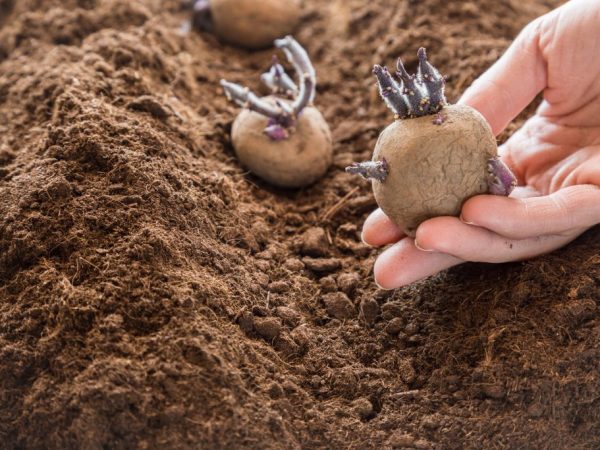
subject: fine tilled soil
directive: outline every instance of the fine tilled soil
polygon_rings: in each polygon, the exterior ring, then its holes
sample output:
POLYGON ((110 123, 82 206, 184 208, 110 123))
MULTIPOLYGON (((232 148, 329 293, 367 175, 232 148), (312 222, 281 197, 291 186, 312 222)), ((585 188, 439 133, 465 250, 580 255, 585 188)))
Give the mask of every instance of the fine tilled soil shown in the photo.
MULTIPOLYGON (((559 4, 544 0, 463 1, 307 0, 297 38, 311 54, 320 80, 316 103, 333 129, 335 163, 323 180, 302 191, 275 190, 243 170, 235 159, 228 134, 238 108, 226 100, 217 81, 223 77, 260 91, 259 74, 269 67, 273 50, 250 53, 221 44, 213 36, 187 28, 188 13, 178 0, 0 0, 0 449, 163 449, 420 448, 600 449, 600 228, 592 229, 565 248, 535 260, 501 265, 465 264, 404 288, 385 292, 373 282, 372 265, 378 251, 360 242, 360 229, 367 214, 376 207, 369 183, 343 171, 350 162, 369 158, 379 132, 394 119, 379 98, 371 71, 373 63, 392 65, 399 55, 413 71, 419 46, 427 47, 433 63, 448 77, 447 92, 451 101, 500 56, 525 23, 559 4)), ((526 118, 526 113, 499 138, 504 140, 526 118)))

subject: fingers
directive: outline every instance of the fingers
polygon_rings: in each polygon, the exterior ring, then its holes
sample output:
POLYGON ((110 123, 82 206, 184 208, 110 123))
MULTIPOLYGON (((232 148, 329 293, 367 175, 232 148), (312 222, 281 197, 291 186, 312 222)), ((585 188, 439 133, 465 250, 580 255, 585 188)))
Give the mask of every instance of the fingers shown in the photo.
POLYGON ((459 259, 449 255, 423 252, 415 247, 413 239, 407 238, 389 218, 385 215, 381 209, 376 209, 367 219, 363 227, 362 239, 366 243, 373 246, 381 246, 394 243, 396 244, 387 249, 377 258, 374 268, 375 282, 384 289, 391 289, 406 285, 463 262, 459 259))
POLYGON ((441 253, 421 251, 415 247, 413 239, 405 238, 384 251, 377 259, 374 266, 374 275, 376 283, 381 287, 385 289, 392 289, 407 285, 458 264, 465 262, 460 259, 453 256, 441 253))
POLYGON ((505 237, 487 229, 466 224, 453 217, 439 217, 423 222, 417 230, 416 240, 419 246, 426 250, 446 253, 466 261, 497 263, 520 260, 529 258, 550 252, 565 245, 582 233, 585 229, 578 229, 562 235, 549 235, 539 236, 523 239, 513 239, 505 237))
POLYGON ((523 198, 517 198, 483 195, 477 196, 470 199, 462 206, 462 221, 484 228, 511 239, 523 239, 538 236, 564 233, 574 229, 585 229, 600 223, 600 188, 592 185, 578 185, 565 188, 546 196, 523 198))
POLYGON ((523 239, 508 238, 488 229, 467 224, 454 217, 438 217, 422 223, 418 229, 416 239, 404 238, 383 252, 376 261, 374 267, 375 280, 379 286, 385 289, 397 288, 414 282, 466 261, 496 263, 523 260, 550 252, 567 244, 581 234, 587 228, 577 228, 561 234, 536 236, 523 239))
POLYGON ((464 103, 478 110, 486 118, 492 129, 494 135, 498 135, 535 97, 546 85, 546 65, 539 47, 539 28, 542 22, 538 19, 527 26, 519 35, 501 58, 477 80, 473 84, 464 94, 458 103, 464 103))
POLYGON ((373 212, 365 224, 363 235, 365 242, 371 245, 384 245, 398 241, 379 256, 374 267, 375 280, 381 288, 392 289, 409 284, 466 261, 497 263, 526 259, 550 252, 567 244, 588 228, 600 222, 600 188, 590 185, 568 187, 551 195, 540 197, 521 197, 511 198, 496 196, 475 196, 464 204, 462 220, 452 217, 438 217, 422 223, 417 230, 416 241, 405 237, 380 209, 373 212))
POLYGON ((381 246, 396 242, 401 239, 404 235, 399 229, 383 212, 380 208, 378 208, 370 214, 363 225, 362 240, 367 244, 373 246, 381 246))

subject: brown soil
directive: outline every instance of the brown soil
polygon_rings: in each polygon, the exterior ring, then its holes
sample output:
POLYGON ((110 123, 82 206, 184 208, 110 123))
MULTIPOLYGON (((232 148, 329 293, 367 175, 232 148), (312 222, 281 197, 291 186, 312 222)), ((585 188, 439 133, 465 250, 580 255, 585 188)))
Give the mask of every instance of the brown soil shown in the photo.
POLYGON ((324 180, 300 193, 275 190, 243 172, 233 156, 228 133, 237 108, 227 102, 217 85, 221 76, 258 88, 258 74, 269 65, 271 51, 249 53, 218 44, 213 37, 179 30, 186 15, 177 0, 0 0, 0 448, 69 448, 493 448, 600 449, 600 230, 595 228, 564 249, 533 261, 501 265, 467 264, 392 293, 375 287, 371 271, 376 252, 360 243, 359 229, 374 202, 369 185, 343 172, 346 163, 369 157, 379 131, 393 119, 378 97, 369 68, 375 62, 391 65, 400 54, 414 70, 418 46, 426 46, 434 63, 447 75, 451 100, 495 60, 527 21, 556 5, 557 1, 464 1, 311 0, 297 36, 313 56, 320 81, 317 104, 333 128, 336 162, 324 180))

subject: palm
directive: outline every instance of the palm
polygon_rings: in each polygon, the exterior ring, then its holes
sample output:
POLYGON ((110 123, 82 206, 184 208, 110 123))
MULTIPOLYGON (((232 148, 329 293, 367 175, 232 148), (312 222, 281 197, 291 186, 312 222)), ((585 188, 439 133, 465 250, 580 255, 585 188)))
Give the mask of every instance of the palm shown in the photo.
MULTIPOLYGON (((522 187, 517 189, 514 196, 548 195, 566 187, 583 184, 600 184, 600 126, 592 127, 586 126, 564 125, 564 118, 556 118, 537 114, 526 123, 501 149, 501 153, 514 170, 522 187)), ((600 110, 594 113, 600 119, 600 110)))

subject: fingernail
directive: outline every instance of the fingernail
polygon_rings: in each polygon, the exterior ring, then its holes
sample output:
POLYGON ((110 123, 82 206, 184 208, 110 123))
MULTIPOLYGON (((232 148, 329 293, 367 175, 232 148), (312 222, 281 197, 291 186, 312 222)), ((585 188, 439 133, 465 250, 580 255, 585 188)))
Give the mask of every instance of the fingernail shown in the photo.
POLYGON ((374 277, 374 281, 377 287, 382 290, 387 291, 393 290, 393 288, 385 288, 380 285, 374 277))
POLYGON ((364 236, 364 231, 361 231, 361 233, 360 238, 363 244, 368 246, 371 247, 372 247, 372 245, 365 241, 364 236))
POLYGON ((464 218, 461 213, 460 217, 459 215, 459 220, 464 223, 468 225, 472 225, 476 226, 477 225, 473 222, 468 221, 464 219, 464 218))
POLYGON ((426 252, 433 252, 436 250, 432 249, 426 249, 421 246, 415 238, 414 243, 415 247, 420 250, 426 252))

